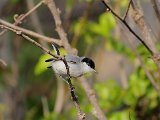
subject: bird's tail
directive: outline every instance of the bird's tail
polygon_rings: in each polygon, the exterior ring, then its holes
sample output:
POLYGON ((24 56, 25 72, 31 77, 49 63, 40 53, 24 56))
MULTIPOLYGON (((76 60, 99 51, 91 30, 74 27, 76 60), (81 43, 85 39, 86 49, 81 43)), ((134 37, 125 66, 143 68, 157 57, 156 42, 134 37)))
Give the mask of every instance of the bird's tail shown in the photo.
MULTIPOLYGON (((56 53, 56 55, 60 55, 60 52, 57 46, 53 43, 52 42, 52 46, 56 53)), ((48 58, 50 59, 45 60, 45 62, 50 62, 57 59, 52 58, 48 58)), ((51 68, 51 66, 50 66, 46 68, 51 68)))
POLYGON ((58 48, 55 44, 52 43, 52 46, 56 53, 56 55, 60 55, 60 52, 58 48))

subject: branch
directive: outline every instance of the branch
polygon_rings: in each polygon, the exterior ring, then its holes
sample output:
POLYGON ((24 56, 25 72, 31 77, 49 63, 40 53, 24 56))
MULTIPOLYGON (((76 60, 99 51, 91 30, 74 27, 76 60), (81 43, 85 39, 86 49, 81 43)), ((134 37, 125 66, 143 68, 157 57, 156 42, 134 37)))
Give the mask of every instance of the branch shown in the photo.
MULTIPOLYGON (((152 56, 153 54, 153 52, 150 48, 144 41, 144 40, 141 39, 133 30, 128 24, 125 19, 127 17, 123 17, 125 18, 123 19, 111 9, 105 1, 106 0, 102 0, 103 3, 106 7, 108 12, 109 11, 110 12, 123 23, 134 36, 141 42, 150 53, 152 56)), ((130 0, 129 6, 131 6, 130 5, 132 0, 130 0)), ((127 12, 129 10, 129 8, 128 6, 127 12)), ((127 16, 128 12, 126 14, 125 16, 127 16)))
POLYGON ((144 15, 142 11, 139 7, 136 1, 134 0, 132 0, 131 4, 133 12, 132 15, 134 21, 142 32, 142 35, 144 39, 143 41, 145 41, 145 42, 148 46, 152 52, 152 55, 154 55, 158 53, 158 49, 157 51, 156 46, 154 42, 155 38, 152 36, 150 32, 151 32, 151 31, 150 27, 149 29, 147 23, 145 22, 144 15))
POLYGON ((0 20, 0 24, 3 24, 1 26, 3 29, 3 25, 6 27, 13 29, 17 31, 19 31, 24 34, 35 37, 36 38, 40 39, 44 41, 54 43, 60 46, 62 46, 62 44, 61 40, 48 37, 42 35, 32 31, 19 27, 12 24, 1 19, 0 20))
POLYGON ((127 10, 123 19, 125 21, 129 11, 131 4, 132 0, 130 0, 128 5, 127 10))
POLYGON ((17 30, 13 28, 7 27, 9 26, 1 25, 0 26, 2 28, 4 28, 15 33, 20 36, 21 36, 33 44, 37 46, 50 55, 57 59, 62 59, 60 56, 56 55, 54 55, 51 51, 46 48, 42 46, 41 47, 41 43, 40 45, 39 43, 35 41, 31 38, 28 36, 22 33, 24 32, 17 30))
MULTIPOLYGON (((37 11, 34 11, 30 16, 31 21, 32 25, 35 29, 35 32, 40 33, 38 34, 44 35, 44 33, 42 29, 42 28, 38 15, 37 11)), ((28 10, 32 9, 32 7, 33 9, 35 5, 33 0, 27 0, 26 2, 28 10)), ((47 48, 48 48, 48 44, 46 42, 39 40, 40 44, 46 47, 47 48)))
MULTIPOLYGON (((133 13, 132 15, 133 19, 139 28, 142 32, 142 35, 144 38, 149 47, 152 51, 152 57, 150 58, 159 58, 160 54, 159 56, 159 52, 156 48, 156 44, 154 43, 155 39, 150 32, 151 32, 151 31, 150 27, 149 29, 147 23, 145 21, 144 16, 142 11, 137 4, 138 3, 134 0, 132 0, 132 4, 131 2, 133 13)), ((155 61, 155 59, 152 59, 156 64, 158 68, 159 74, 160 72, 160 63, 159 61, 155 61)))
POLYGON ((66 34, 62 26, 62 23, 60 17, 60 10, 57 8, 56 7, 54 0, 44 0, 44 2, 48 7, 55 21, 56 29, 57 32, 59 36, 63 43, 64 48, 71 54, 77 54, 77 50, 72 48, 68 42, 68 39, 66 34))
MULTIPOLYGON (((78 112, 78 116, 79 120, 85 120, 85 113, 82 112, 78 101, 78 98, 75 94, 75 88, 72 84, 70 77, 67 79, 67 83, 68 82, 71 93, 72 99, 75 105, 78 112)), ((68 70, 67 69, 67 71, 68 71, 68 70)))
MULTIPOLYGON (((22 15, 18 16, 17 17, 15 23, 13 23, 13 25, 17 25, 21 24, 23 20, 27 17, 38 8, 42 5, 43 1, 41 1, 30 10, 26 13, 22 15)), ((8 31, 5 29, 4 30, 0 32, 0 36, 4 34, 4 33, 8 31)))
POLYGON ((159 5, 160 7, 160 1, 158 0, 159 1, 155 0, 150 0, 153 5, 153 8, 160 23, 160 10, 159 5))
POLYGON ((82 86, 83 86, 86 93, 90 101, 94 108, 94 111, 95 115, 98 119, 99 120, 107 120, 106 116, 105 115, 98 104, 98 101, 97 100, 95 91, 92 89, 90 85, 84 77, 80 77, 80 79, 82 86))

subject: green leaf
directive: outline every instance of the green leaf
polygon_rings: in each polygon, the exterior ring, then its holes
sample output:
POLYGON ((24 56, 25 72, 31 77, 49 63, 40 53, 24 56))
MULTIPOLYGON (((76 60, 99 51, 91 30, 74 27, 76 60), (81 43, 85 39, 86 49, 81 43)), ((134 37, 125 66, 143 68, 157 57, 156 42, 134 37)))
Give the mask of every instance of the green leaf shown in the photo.
POLYGON ((47 62, 44 61, 50 58, 51 58, 53 57, 47 54, 45 54, 41 56, 38 62, 35 67, 34 71, 35 75, 39 75, 47 70, 47 67, 51 65, 49 64, 51 63, 47 62))
POLYGON ((97 23, 92 22, 91 27, 90 27, 92 32, 96 33, 97 34, 102 35, 104 37, 109 37, 110 33, 110 31, 114 28, 116 24, 115 19, 114 19, 112 14, 108 13, 105 13, 101 15, 99 19, 99 22, 97 23))
MULTIPOLYGON (((50 58, 52 58, 52 56, 48 54, 45 54, 40 57, 38 62, 35 67, 34 71, 35 75, 39 75, 46 71, 48 68, 46 67, 50 66, 51 63, 47 62, 44 61, 50 58)), ((61 55, 65 55, 68 53, 62 48, 59 49, 61 55)), ((55 52, 53 51, 52 51, 53 53, 55 52)))
POLYGON ((132 74, 130 79, 130 83, 131 89, 135 97, 137 97, 137 98, 143 95, 147 92, 147 88, 149 84, 149 80, 145 79, 142 79, 142 77, 143 77, 145 76, 140 77, 142 76, 138 76, 137 74, 132 74))

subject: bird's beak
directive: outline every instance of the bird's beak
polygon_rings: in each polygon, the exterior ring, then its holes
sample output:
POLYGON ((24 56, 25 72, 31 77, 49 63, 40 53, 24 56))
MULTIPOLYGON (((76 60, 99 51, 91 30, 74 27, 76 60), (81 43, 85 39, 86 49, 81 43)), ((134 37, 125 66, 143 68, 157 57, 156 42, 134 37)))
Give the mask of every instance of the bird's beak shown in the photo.
POLYGON ((95 73, 99 73, 95 70, 94 71, 95 73))

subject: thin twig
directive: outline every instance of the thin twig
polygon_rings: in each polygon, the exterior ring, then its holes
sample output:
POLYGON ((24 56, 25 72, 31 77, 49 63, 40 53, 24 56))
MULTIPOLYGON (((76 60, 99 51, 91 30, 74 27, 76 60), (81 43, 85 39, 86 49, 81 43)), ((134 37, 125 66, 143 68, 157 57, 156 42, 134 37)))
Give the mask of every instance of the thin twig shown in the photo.
POLYGON ((132 0, 130 0, 128 4, 127 10, 123 19, 125 22, 127 15, 128 17, 128 14, 132 0))
MULTIPOLYGON (((42 29, 42 28, 38 15, 37 11, 34 11, 31 15, 30 13, 31 22, 33 26, 34 27, 36 32, 42 35, 44 35, 44 33, 42 29)), ((33 0, 27 0, 26 3, 27 3, 27 7, 29 10, 33 8, 34 8, 35 5, 33 0)), ((39 40, 40 44, 46 47, 47 48, 49 48, 47 43, 41 40, 39 40)))
POLYGON ((34 44, 40 48, 47 53, 55 58, 60 59, 61 59, 60 56, 58 56, 52 53, 51 51, 44 47, 40 44, 34 40, 29 37, 29 36, 22 34, 20 34, 22 37, 34 44))
POLYGON ((86 93, 89 99, 94 107, 94 112, 95 116, 99 119, 97 120, 107 120, 106 116, 105 115, 98 104, 98 101, 97 100, 95 91, 92 89, 90 85, 85 78, 86 77, 81 76, 83 77, 80 77, 80 79, 82 86, 83 86, 86 93))
MULTIPOLYGON (((157 48, 156 49, 155 39, 153 35, 151 33, 151 28, 149 28, 144 18, 144 15, 142 11, 135 0, 132 0, 132 3, 131 4, 133 13, 132 16, 134 21, 142 32, 142 35, 146 43, 152 52, 152 57, 153 55, 155 59, 157 55, 158 56, 159 56, 159 52, 157 48)), ((156 64, 158 68, 159 74, 160 76, 160 62, 158 61, 154 61, 156 64)))
POLYGON ((64 48, 71 54, 77 54, 77 50, 71 47, 69 43, 67 42, 69 41, 67 37, 67 35, 64 30, 62 26, 62 24, 60 16, 60 10, 57 8, 56 7, 54 0, 44 0, 44 2, 48 7, 51 13, 54 18, 56 27, 56 30, 59 36, 62 41, 64 48))
MULTIPOLYGON (((14 24, 13 22, 13 25, 17 25, 21 24, 23 20, 27 17, 38 8, 42 5, 43 1, 44 0, 41 1, 30 10, 26 13, 22 15, 18 16, 15 22, 14 24)), ((4 30, 0 32, 0 36, 4 34, 4 33, 8 31, 5 29, 4 30)))
POLYGON ((44 41, 54 43, 60 46, 62 46, 62 44, 61 40, 48 37, 42 35, 37 33, 30 30, 25 29, 14 25, 1 19, 0 20, 0 24, 2 24, 1 28, 2 26, 2 29, 4 24, 5 26, 13 29, 17 31, 21 31, 21 33, 31 36, 32 36, 39 39, 44 40, 44 41))
MULTIPOLYGON (((124 40, 128 41, 130 47, 133 51, 133 52, 137 57, 140 63, 141 69, 142 67, 145 72, 148 78, 153 86, 157 92, 160 97, 160 88, 156 82, 155 81, 151 73, 146 67, 143 60, 137 50, 133 43, 132 39, 131 41, 132 37, 131 39, 126 39, 124 40)), ((129 36, 125 34, 127 36, 125 37, 131 38, 129 36)))
POLYGON ((28 36, 24 34, 23 33, 23 32, 17 30, 4 25, 0 25, 1 28, 4 28, 13 32, 20 36, 21 36, 33 44, 37 46, 50 55, 57 59, 61 59, 61 57, 52 53, 51 51, 44 47, 40 44, 28 36))
POLYGON ((148 46, 151 50, 153 54, 152 55, 158 54, 158 50, 156 48, 155 42, 155 38, 151 33, 151 28, 149 28, 145 20, 144 15, 142 11, 135 0, 132 0, 131 5, 132 9, 130 10, 132 10, 132 14, 131 14, 134 21, 140 30, 143 38, 145 39, 143 39, 148 46))
MULTIPOLYGON (((144 41, 144 40, 141 39, 133 30, 128 24, 125 20, 126 19, 123 19, 110 8, 112 7, 109 7, 107 3, 106 4, 105 0, 102 1, 105 6, 106 6, 107 10, 108 11, 109 11, 117 18, 123 23, 134 36, 143 44, 150 53, 152 56, 153 54, 153 52, 144 41)), ((131 1, 132 1, 133 0, 131 0, 131 1)), ((130 4, 129 5, 130 7, 130 4)), ((128 7, 128 9, 129 9, 129 8, 128 7)), ((128 10, 127 9, 127 11, 128 11, 128 10)))
POLYGON ((72 99, 76 107, 78 112, 78 116, 79 120, 85 120, 85 113, 82 112, 78 101, 78 97, 75 95, 75 88, 72 84, 70 77, 67 79, 67 83, 68 82, 71 93, 72 99))

